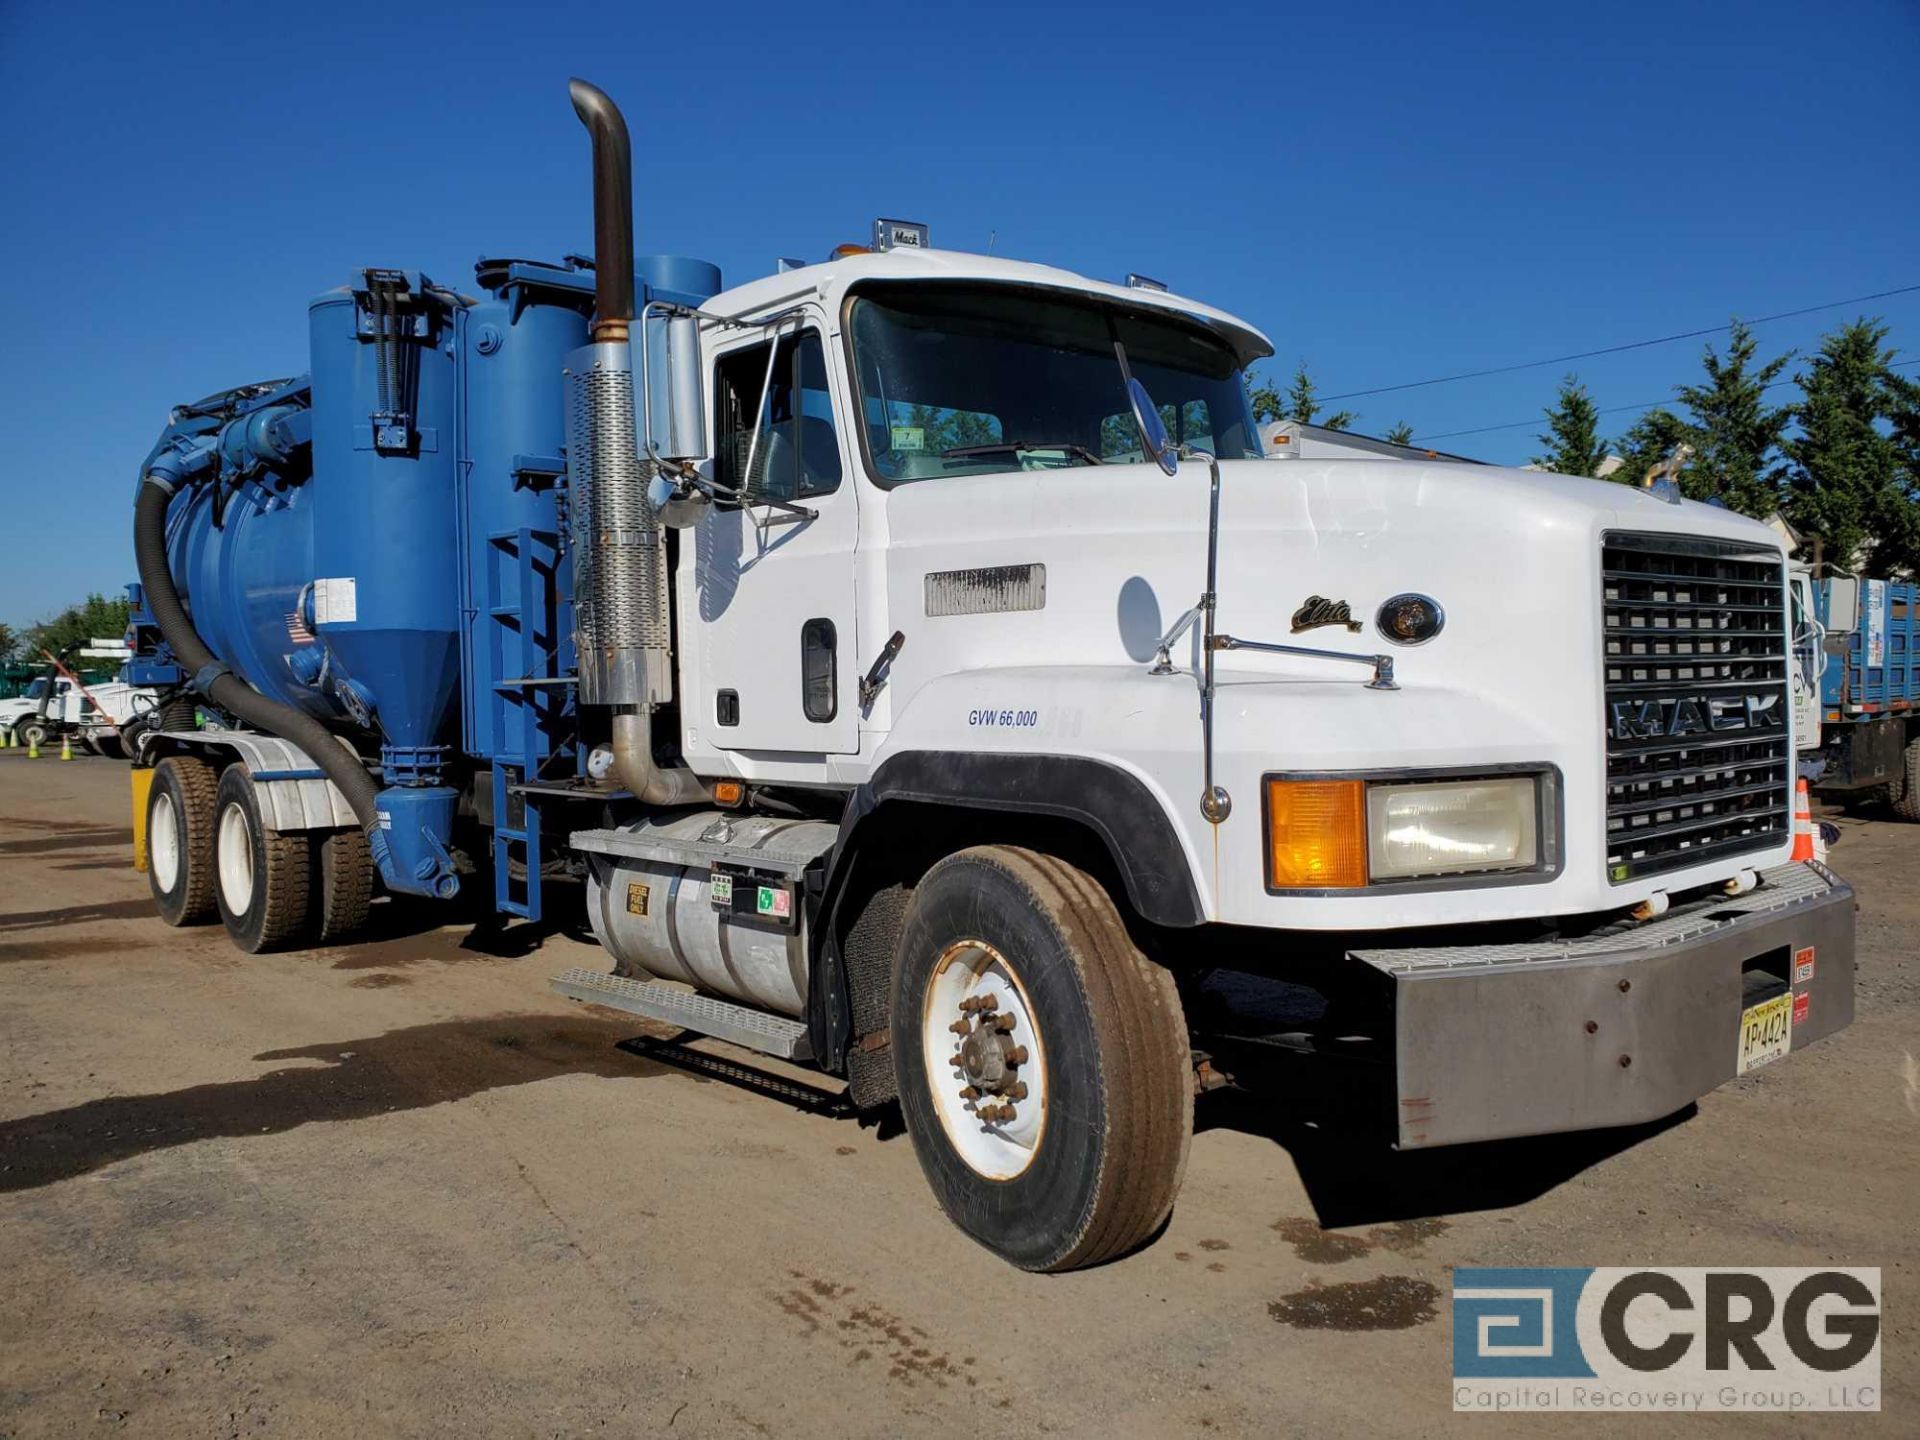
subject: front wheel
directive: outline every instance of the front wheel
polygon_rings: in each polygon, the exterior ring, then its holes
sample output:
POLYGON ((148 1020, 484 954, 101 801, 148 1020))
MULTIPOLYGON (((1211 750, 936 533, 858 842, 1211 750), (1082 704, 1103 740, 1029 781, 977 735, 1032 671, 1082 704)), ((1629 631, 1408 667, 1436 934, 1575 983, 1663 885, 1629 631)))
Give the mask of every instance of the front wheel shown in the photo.
POLYGON ((300 833, 270 832, 263 825, 255 788, 243 765, 232 765, 219 777, 215 821, 216 891, 219 912, 233 942, 245 952, 258 953, 283 948, 303 934, 309 913, 313 881, 308 836, 300 833))
POLYGON ((1025 1270, 1058 1271, 1096 1264, 1125 1253, 1152 1236, 1171 1212, 1191 1137, 1192 1071, 1183 1011, 1170 974, 1141 955, 1108 895, 1091 877, 1058 859, 1008 846, 964 850, 937 863, 915 889, 895 957, 890 1025, 903 1114, 923 1171, 949 1218, 986 1247, 1025 1270))
POLYGON ((52 734, 50 725, 44 718, 37 716, 27 716, 17 721, 14 728, 16 743, 20 748, 44 748, 48 746, 52 734))

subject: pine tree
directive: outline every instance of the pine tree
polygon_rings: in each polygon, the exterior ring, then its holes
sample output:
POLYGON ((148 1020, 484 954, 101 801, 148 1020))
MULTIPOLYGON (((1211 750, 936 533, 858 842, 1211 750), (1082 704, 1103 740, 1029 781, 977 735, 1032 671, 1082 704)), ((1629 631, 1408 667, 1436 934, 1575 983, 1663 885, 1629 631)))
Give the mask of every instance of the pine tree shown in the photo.
POLYGON ((1532 463, 1554 473, 1572 476, 1592 477, 1607 454, 1607 446, 1599 434, 1598 413, 1586 386, 1571 373, 1562 380, 1555 405, 1545 412, 1549 429, 1537 437, 1547 452, 1535 458, 1532 463))
POLYGON ((1789 443, 1791 519, 1803 533, 1821 537, 1827 561, 1842 568, 1877 575, 1913 564, 1920 535, 1910 470, 1903 466, 1899 436, 1912 437, 1908 394, 1890 370, 1894 352, 1883 347, 1888 327, 1863 317, 1827 335, 1800 381, 1803 399, 1794 414, 1802 433, 1789 443), (1893 421, 1893 435, 1880 428, 1883 418, 1893 421))
POLYGON ((1263 423, 1286 419, 1285 405, 1276 387, 1266 381, 1255 371, 1249 375, 1249 399, 1255 423, 1263 423))
POLYGON ((1315 419, 1321 407, 1317 399, 1315 386, 1303 360, 1299 365, 1286 398, 1283 418, 1293 420, 1303 424, 1316 424, 1325 429, 1340 431, 1350 428, 1358 417, 1352 412, 1343 410, 1323 419, 1315 419))
POLYGON ((1779 508, 1785 471, 1779 460, 1784 433, 1795 414, 1792 405, 1769 406, 1763 398, 1792 358, 1791 351, 1755 367, 1756 343, 1747 327, 1735 319, 1724 358, 1710 345, 1704 351, 1705 383, 1677 387, 1676 394, 1691 414, 1686 439, 1697 452, 1679 478, 1683 494, 1694 500, 1717 498, 1730 508, 1756 518, 1766 518, 1779 508))

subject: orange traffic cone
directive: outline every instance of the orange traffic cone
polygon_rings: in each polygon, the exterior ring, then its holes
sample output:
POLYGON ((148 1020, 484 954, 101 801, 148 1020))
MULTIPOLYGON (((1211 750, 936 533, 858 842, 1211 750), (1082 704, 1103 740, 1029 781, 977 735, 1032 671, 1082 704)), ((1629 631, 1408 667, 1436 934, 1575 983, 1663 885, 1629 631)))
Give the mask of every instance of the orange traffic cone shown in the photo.
POLYGON ((1807 862, 1815 859, 1815 841, 1810 806, 1810 797, 1807 780, 1803 777, 1796 781, 1793 827, 1793 844, 1790 860, 1794 862, 1807 862))

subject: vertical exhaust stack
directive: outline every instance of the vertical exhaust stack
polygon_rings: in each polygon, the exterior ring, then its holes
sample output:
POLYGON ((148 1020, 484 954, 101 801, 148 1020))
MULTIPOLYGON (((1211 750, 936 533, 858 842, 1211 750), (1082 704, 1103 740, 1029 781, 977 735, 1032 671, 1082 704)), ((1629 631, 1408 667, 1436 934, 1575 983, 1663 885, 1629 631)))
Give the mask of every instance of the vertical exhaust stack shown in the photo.
POLYGON ((635 796, 653 805, 691 804, 708 798, 706 789, 685 769, 662 770, 653 757, 651 712, 672 697, 669 606, 663 532, 647 495, 647 475, 640 457, 630 333, 636 305, 629 131, 618 107, 598 88, 575 78, 568 89, 575 111, 592 136, 596 297, 593 343, 568 355, 566 370, 568 462, 580 700, 587 704, 617 707, 612 726, 615 774, 635 796))
POLYGON ((634 314, 634 254, 632 216, 631 149, 629 132, 621 111, 602 90, 576 77, 569 82, 569 95, 576 113, 592 137, 593 188, 595 244, 596 312, 591 334, 596 342, 626 341, 634 314))

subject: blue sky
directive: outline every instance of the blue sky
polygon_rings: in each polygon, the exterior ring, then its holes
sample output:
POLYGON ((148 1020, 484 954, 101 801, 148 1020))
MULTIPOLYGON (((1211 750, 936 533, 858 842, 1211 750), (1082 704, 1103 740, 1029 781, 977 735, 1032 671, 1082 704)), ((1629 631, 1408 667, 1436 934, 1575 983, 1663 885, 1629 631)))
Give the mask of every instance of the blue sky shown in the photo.
MULTIPOLYGON (((877 213, 928 220, 937 244, 1044 261, 1111 278, 1137 269, 1248 317, 1276 339, 1278 369, 1305 357, 1327 394, 1563 354, 1920 282, 1920 5, 1911 0, 1403 4, 863 6, 733 4, 591 7, 87 5, 5 0, 0 18, 0 422, 4 432, 0 621, 19 625, 130 578, 132 473, 173 404, 234 383, 305 370, 305 301, 368 263, 414 267, 464 288, 479 254, 553 256, 591 246, 586 147, 563 86, 579 72, 623 102, 635 132, 639 248, 714 259, 733 282, 864 236, 877 213)), ((1542 369, 1352 401, 1373 432, 1404 418, 1423 435, 1530 418, 1550 401, 1559 371, 1542 369)), ((1600 405, 1654 401, 1697 371, 1698 341, 1581 363, 1600 405)), ((1443 443, 1498 461, 1524 462, 1536 448, 1528 426, 1443 443)), ((1871 304, 1909 355, 1920 354, 1920 292, 1871 304)), ((1763 327, 1764 350, 1808 346, 1843 310, 1763 327)))

